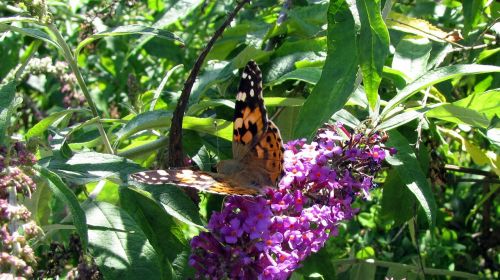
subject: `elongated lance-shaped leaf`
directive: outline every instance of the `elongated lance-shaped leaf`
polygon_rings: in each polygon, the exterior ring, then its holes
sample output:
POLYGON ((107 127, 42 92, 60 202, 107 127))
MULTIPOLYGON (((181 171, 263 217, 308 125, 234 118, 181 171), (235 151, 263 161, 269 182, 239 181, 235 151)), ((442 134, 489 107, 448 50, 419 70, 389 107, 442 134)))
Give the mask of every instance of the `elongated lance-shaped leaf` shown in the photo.
POLYGON ((150 243, 143 231, 126 211, 111 204, 102 202, 87 201, 83 205, 89 225, 89 245, 91 249, 91 253, 94 259, 105 279, 161 279, 160 258, 150 243))
POLYGON ((44 167, 36 167, 39 171, 41 175, 49 181, 49 187, 56 198, 63 202, 69 207, 73 223, 85 249, 87 249, 88 243, 88 229, 85 214, 76 197, 74 193, 67 186, 59 176, 55 173, 44 167))
POLYGON ((183 44, 183 42, 178 36, 173 33, 168 31, 145 26, 135 25, 126 25, 124 26, 120 26, 103 31, 95 34, 87 38, 80 43, 75 50, 75 57, 77 57, 81 49, 87 45, 100 38, 116 36, 134 35, 138 34, 154 36, 165 39, 170 40, 174 40, 179 42, 183 44))
POLYGON ((56 48, 61 49, 60 45, 55 41, 46 33, 43 31, 38 29, 28 28, 22 28, 10 25, 0 23, 0 32, 3 30, 8 30, 19 33, 23 35, 39 39, 47 43, 54 45, 56 48))
POLYGON ((295 138, 309 137, 325 122, 330 119, 335 112, 340 110, 354 91, 354 87, 357 70, 357 56, 355 40, 355 31, 354 20, 346 4, 339 4, 335 1, 331 1, 328 12, 328 31, 327 40, 328 48, 326 61, 320 79, 301 109, 299 115, 298 121, 294 132, 295 138))
POLYGON ((390 111, 420 90, 446 80, 465 75, 495 72, 500 72, 500 67, 489 65, 467 64, 463 65, 453 65, 439 68, 424 75, 408 85, 393 98, 388 103, 380 115, 380 119, 383 120, 386 115, 390 113, 390 111))
POLYGON ((360 33, 357 43, 357 48, 360 66, 363 77, 363 82, 370 108, 374 109, 376 105, 378 97, 378 90, 382 77, 382 72, 385 61, 389 51, 389 33, 380 12, 380 0, 357 0, 356 4, 361 26, 360 33))
POLYGON ((395 130, 389 131, 389 140, 386 146, 395 147, 397 150, 397 154, 393 156, 388 156, 386 159, 393 167, 396 171, 403 184, 411 191, 424 211, 430 227, 435 226, 436 212, 436 203, 430 186, 427 180, 425 173, 418 162, 415 154, 406 138, 395 130))

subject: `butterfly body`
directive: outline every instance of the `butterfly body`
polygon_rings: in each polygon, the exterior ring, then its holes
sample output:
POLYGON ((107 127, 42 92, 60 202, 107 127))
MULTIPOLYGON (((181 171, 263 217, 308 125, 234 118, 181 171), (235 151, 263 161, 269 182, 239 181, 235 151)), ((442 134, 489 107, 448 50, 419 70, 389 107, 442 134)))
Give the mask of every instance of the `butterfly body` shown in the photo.
POLYGON ((236 98, 235 111, 233 121, 233 140, 232 145, 233 159, 219 161, 217 165, 217 173, 196 171, 185 169, 154 170, 136 173, 131 175, 131 179, 145 184, 174 184, 179 186, 195 188, 207 192, 232 195, 257 195, 262 194, 266 187, 274 187, 283 172, 283 145, 279 130, 273 122, 269 121, 262 94, 262 78, 260 70, 255 62, 250 61, 246 66, 242 74, 236 98))

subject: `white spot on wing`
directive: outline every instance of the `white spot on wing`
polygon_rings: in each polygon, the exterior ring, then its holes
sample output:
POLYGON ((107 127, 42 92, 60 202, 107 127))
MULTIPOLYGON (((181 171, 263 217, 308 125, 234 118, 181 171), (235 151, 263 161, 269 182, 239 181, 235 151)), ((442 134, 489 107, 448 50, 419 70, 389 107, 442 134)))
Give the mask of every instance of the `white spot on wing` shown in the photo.
POLYGON ((245 79, 248 75, 248 74, 244 72, 243 71, 242 78, 245 79))
POLYGON ((249 92, 251 97, 255 96, 254 95, 254 91, 255 90, 251 89, 250 92, 249 92))
POLYGON ((244 101, 246 100, 246 94, 243 92, 238 92, 237 96, 237 100, 244 101))
POLYGON ((204 180, 208 180, 212 178, 211 177, 207 175, 202 174, 201 176, 200 174, 200 178, 204 180))
POLYGON ((157 173, 161 176, 168 176, 168 173, 164 170, 157 170, 157 173))

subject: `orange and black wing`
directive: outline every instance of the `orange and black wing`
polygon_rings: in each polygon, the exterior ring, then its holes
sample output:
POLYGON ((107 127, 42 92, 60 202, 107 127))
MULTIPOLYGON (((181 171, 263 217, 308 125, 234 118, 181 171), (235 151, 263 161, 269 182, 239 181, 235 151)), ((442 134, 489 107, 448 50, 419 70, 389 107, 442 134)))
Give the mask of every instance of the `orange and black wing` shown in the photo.
POLYGON ((260 69, 254 61, 249 61, 243 71, 236 98, 235 109, 233 121, 233 159, 243 159, 251 148, 257 144, 267 130, 268 126, 268 118, 262 94, 262 75, 260 69))
POLYGON ((274 186, 283 174, 284 152, 283 142, 278 128, 272 121, 268 121, 268 129, 262 136, 258 143, 253 147, 248 155, 245 159, 249 164, 253 164, 257 163, 263 167, 265 171, 265 176, 269 176, 270 180, 274 186))

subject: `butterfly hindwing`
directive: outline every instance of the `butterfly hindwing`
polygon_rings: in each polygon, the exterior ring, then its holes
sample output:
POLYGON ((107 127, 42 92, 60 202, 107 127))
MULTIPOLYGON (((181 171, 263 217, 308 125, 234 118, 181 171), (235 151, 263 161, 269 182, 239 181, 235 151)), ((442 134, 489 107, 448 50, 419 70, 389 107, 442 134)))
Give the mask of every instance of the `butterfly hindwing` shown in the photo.
POLYGON ((205 192, 229 195, 252 196, 257 195, 261 192, 255 188, 242 187, 231 180, 228 180, 219 174, 192 170, 188 169, 171 169, 167 170, 152 170, 140 172, 132 174, 130 178, 137 182, 152 185, 158 185, 173 184, 182 187, 188 187, 197 189, 205 192))
POLYGON ((273 184, 273 186, 282 175, 284 158, 283 153, 284 151, 282 139, 278 128, 272 121, 268 121, 268 130, 264 133, 259 141, 251 150, 251 152, 246 159, 249 163, 254 162, 258 162, 263 167, 273 184))

